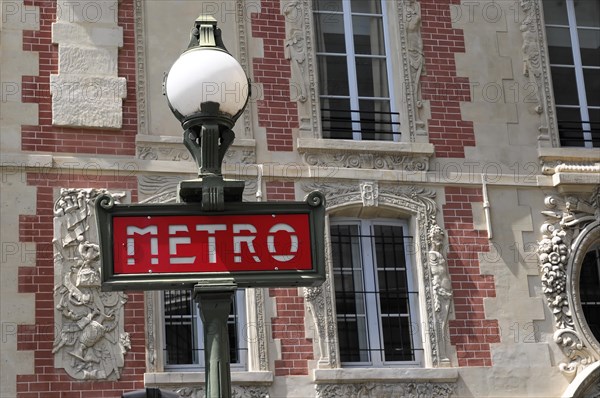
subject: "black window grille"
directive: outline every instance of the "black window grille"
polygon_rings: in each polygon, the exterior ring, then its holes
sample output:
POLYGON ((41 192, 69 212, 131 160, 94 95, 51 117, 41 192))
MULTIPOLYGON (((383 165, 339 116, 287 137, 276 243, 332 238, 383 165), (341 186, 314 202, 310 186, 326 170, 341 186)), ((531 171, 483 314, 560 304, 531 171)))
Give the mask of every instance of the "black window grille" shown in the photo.
MULTIPOLYGON (((164 349, 165 363, 166 367, 185 365, 204 367, 203 331, 198 309, 191 290, 169 290, 163 292, 164 304, 164 318, 165 328, 164 349)), ((239 295, 235 294, 227 324, 228 330, 230 353, 230 361, 232 365, 244 366, 244 359, 247 349, 240 344, 241 340, 240 320, 238 300, 239 295)))
POLYGON ((417 362, 418 351, 422 351, 415 336, 419 329, 411 310, 411 304, 417 302, 417 292, 411 288, 406 249, 412 238, 404 235, 402 226, 364 223, 332 225, 330 230, 340 356, 343 363, 369 363, 377 365, 394 362, 417 362))

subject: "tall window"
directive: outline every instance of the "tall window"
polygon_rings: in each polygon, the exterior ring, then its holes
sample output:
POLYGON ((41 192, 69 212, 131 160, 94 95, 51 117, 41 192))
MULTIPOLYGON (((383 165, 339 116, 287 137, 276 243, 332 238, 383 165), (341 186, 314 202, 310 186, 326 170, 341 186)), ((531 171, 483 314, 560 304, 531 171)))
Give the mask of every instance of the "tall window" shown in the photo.
MULTIPOLYGON (((171 290, 164 292, 164 308, 165 330, 164 346, 165 368, 173 370, 180 368, 204 368, 204 333, 197 303, 193 299, 192 290, 171 290)), ((247 360, 247 348, 245 334, 242 328, 246 324, 244 290, 238 290, 235 295, 228 321, 228 327, 231 368, 245 369, 247 360)))
POLYGON ((394 108, 390 80, 392 75, 389 63, 387 59, 390 55, 385 12, 381 0, 313 0, 313 5, 316 29, 316 44, 320 86, 320 101, 322 114, 323 138, 366 140, 399 140, 398 115, 394 108))
POLYGON ((582 265, 580 276, 580 297, 584 315, 587 323, 597 341, 600 342, 600 241, 592 249, 587 252, 582 265))
POLYGON ((366 365, 377 366, 406 364, 414 366, 422 361, 422 353, 416 309, 417 293, 413 286, 408 248, 412 241, 411 237, 405 234, 407 224, 394 221, 375 220, 332 220, 330 232, 335 291, 339 345, 341 360, 345 365, 366 365))
POLYGON ((544 0, 544 11, 548 41, 550 62, 561 146, 600 147, 600 2, 596 0, 544 0))

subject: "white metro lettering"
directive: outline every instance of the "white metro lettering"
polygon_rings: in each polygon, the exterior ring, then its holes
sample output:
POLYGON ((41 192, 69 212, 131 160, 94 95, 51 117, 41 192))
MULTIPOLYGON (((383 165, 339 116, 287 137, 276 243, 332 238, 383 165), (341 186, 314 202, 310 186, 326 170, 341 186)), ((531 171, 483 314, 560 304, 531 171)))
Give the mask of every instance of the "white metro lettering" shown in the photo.
POLYGON ((215 236, 216 231, 227 231, 227 225, 223 224, 216 224, 214 225, 196 225, 196 231, 205 231, 209 233, 208 241, 209 255, 209 263, 217 263, 217 257, 216 240, 215 236))
MULTIPOLYGON (((169 236, 169 244, 170 264, 193 264, 195 260, 196 256, 190 257, 175 257, 177 254, 177 245, 183 245, 191 243, 191 237, 179 237, 169 236)), ((169 235, 174 235, 180 232, 189 232, 187 225, 169 225, 169 235)))
MULTIPOLYGON (((128 255, 127 264, 130 265, 135 265, 135 247, 133 235, 136 234, 143 235, 148 234, 156 236, 158 233, 158 226, 149 226, 145 228, 140 228, 133 226, 127 226, 127 236, 133 236, 127 239, 127 257, 128 255)), ((158 237, 151 237, 150 242, 150 246, 152 256, 158 256, 158 237)), ((158 258, 154 257, 151 260, 151 264, 158 264, 158 258)))
MULTIPOLYGON (((261 262, 260 258, 255 255, 256 251, 253 244, 253 240, 257 237, 255 236, 233 236, 234 251, 235 255, 234 260, 237 264, 238 263, 242 262, 242 243, 245 243, 249 252, 253 254, 253 258, 256 263, 261 262)), ((255 235, 257 231, 253 225, 249 224, 233 224, 233 234, 239 234, 243 231, 247 231, 255 235)))
POLYGON ((270 228, 269 233, 267 237, 267 244, 269 252, 275 260, 282 262, 286 262, 292 260, 295 256, 298 250, 298 237, 295 232, 294 228, 287 224, 279 223, 270 228), (275 233, 281 231, 288 232, 291 240, 290 254, 286 255, 279 255, 275 254, 277 251, 275 245, 275 233))

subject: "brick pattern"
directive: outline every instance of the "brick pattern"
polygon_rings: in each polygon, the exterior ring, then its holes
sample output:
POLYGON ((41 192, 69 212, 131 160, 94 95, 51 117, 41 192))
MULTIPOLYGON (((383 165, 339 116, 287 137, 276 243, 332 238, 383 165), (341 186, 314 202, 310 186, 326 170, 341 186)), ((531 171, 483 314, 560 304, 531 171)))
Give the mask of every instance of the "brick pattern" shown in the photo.
POLYGON ((260 126, 266 128, 267 146, 269 151, 293 151, 293 142, 292 129, 299 127, 297 103, 291 100, 290 80, 291 76, 291 70, 290 61, 286 59, 284 54, 286 30, 285 25, 285 18, 281 11, 280 0, 261 0, 261 14, 251 13, 252 33, 253 37, 262 39, 264 58, 253 58, 253 78, 255 83, 262 85, 262 99, 258 100, 258 121, 260 126))
POLYGON ((306 339, 305 320, 305 311, 304 298, 299 295, 297 288, 271 288, 268 295, 276 300, 277 316, 272 318, 272 339, 280 339, 281 345, 281 359, 275 360, 275 376, 285 376, 308 375, 308 360, 314 359, 312 339, 306 339))
MULTIPOLYGON (((120 1, 118 9, 118 24, 123 27, 123 36, 124 46, 119 50, 118 75, 127 79, 127 97, 123 102, 123 122, 121 130, 115 130, 80 128, 69 128, 52 126, 52 101, 49 82, 50 74, 58 74, 58 49, 51 41, 51 24, 56 20, 56 2, 44 0, 26 0, 24 5, 39 7, 39 31, 23 31, 23 50, 39 52, 39 76, 22 76, 22 103, 38 103, 39 125, 22 126, 21 130, 22 140, 21 149, 27 151, 119 155, 127 155, 131 156, 135 154, 135 138, 137 127, 135 50, 134 9, 132 0, 120 1)), ((62 95, 68 95, 68 88, 64 87, 62 95)))
MULTIPOLYGON (((304 299, 298 292, 298 288, 270 288, 269 296, 274 298, 278 315, 272 318, 272 337, 281 341, 281 359, 275 360, 275 376, 281 376, 308 375, 308 360, 314 359, 312 339, 306 339, 305 320, 305 308, 304 299)), ((268 181, 266 185, 267 199, 275 201, 289 201, 295 199, 294 182, 268 181)))
POLYGON ((267 200, 271 201, 291 201, 295 200, 295 192, 294 183, 288 181, 284 182, 280 181, 270 181, 266 183, 267 200))
POLYGON ((483 201, 481 189, 476 188, 446 187, 445 192, 446 202, 443 208, 444 224, 447 232, 449 245, 447 263, 452 282, 454 299, 455 319, 449 321, 450 333, 450 342, 456 346, 459 366, 492 366, 490 343, 500 343, 500 333, 498 321, 485 319, 483 301, 484 297, 496 297, 495 285, 493 276, 481 275, 478 257, 479 253, 489 252, 489 242, 487 238, 487 232, 474 229, 471 203, 483 201))
POLYGON ((454 54, 465 52, 464 34, 462 30, 452 28, 450 4, 460 5, 460 0, 452 0, 443 2, 438 0, 421 0, 422 24, 422 35, 426 74, 421 80, 422 88, 422 98, 430 102, 431 110, 431 117, 428 122, 429 128, 429 141, 434 144, 436 157, 443 158, 465 158, 464 147, 469 146, 475 146, 475 135, 472 121, 463 121, 460 110, 460 102, 471 102, 471 96, 468 78, 457 76, 454 54))
POLYGON ((52 173, 27 173, 27 185, 37 187, 36 215, 21 215, 19 219, 19 229, 20 241, 34 243, 36 248, 36 267, 19 267, 18 291, 22 293, 35 293, 36 325, 19 325, 17 331, 17 350, 34 350, 35 374, 17 376, 17 398, 54 398, 113 397, 120 396, 123 392, 143 388, 143 375, 145 371, 145 344, 144 297, 143 293, 129 293, 124 315, 126 321, 125 330, 129 332, 132 348, 125 356, 125 364, 119 381, 76 381, 66 374, 63 369, 54 369, 54 356, 51 352, 56 333, 54 319, 54 296, 53 225, 54 189, 60 186, 69 187, 90 187, 132 191, 132 201, 137 201, 137 179, 133 177, 125 178, 118 181, 107 177, 92 179, 83 175, 52 173))

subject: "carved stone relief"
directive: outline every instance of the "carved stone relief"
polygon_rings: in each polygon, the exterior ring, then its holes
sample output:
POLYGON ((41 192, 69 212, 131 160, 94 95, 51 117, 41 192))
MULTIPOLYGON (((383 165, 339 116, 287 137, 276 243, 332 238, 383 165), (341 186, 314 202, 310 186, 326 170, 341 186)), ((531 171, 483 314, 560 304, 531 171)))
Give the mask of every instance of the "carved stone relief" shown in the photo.
POLYGON ((572 375, 582 368, 599 359, 600 352, 586 330, 584 317, 579 306, 574 303, 579 303, 578 292, 580 262, 587 249, 582 243, 593 230, 600 237, 598 230, 600 223, 600 186, 587 201, 576 196, 549 196, 545 199, 546 211, 542 211, 548 220, 541 226, 542 239, 538 243, 539 265, 543 292, 554 319, 554 340, 566 356, 566 360, 559 365, 561 371, 572 375))
MULTIPOLYGON (((451 306, 452 294, 452 289, 450 277, 443 253, 443 240, 444 232, 434 220, 432 220, 428 235, 430 244, 428 256, 429 265, 432 278, 432 287, 434 303, 434 307, 437 317, 437 323, 438 331, 437 332, 438 336, 443 337, 443 342, 450 340, 447 334, 448 319, 451 306)), ((439 355, 441 361, 449 364, 449 359, 445 349, 445 344, 439 344, 439 355)))
POLYGON ((362 203, 364 207, 378 207, 379 186, 377 181, 366 181, 360 183, 360 188, 362 199, 362 203))
POLYGON ((302 137, 320 138, 320 118, 318 109, 317 86, 317 80, 315 68, 315 56, 313 42, 313 35, 312 8, 310 0, 282 0, 281 9, 286 21, 285 56, 291 62, 291 101, 298 101, 299 129, 302 137))
MULTIPOLYGON (((121 292, 102 292, 100 276, 100 254, 94 215, 94 200, 101 194, 107 193, 107 190, 91 189, 62 189, 54 208, 54 256, 55 278, 54 298, 55 304, 55 318, 57 334, 52 351, 54 355, 56 367, 63 368, 72 377, 79 380, 119 380, 124 362, 124 355, 131 347, 128 333, 124 329, 124 305, 127 301, 127 295, 121 292)), ((124 197, 124 194, 111 194, 118 199, 124 197)))
POLYGON ((578 162, 556 161, 544 161, 542 165, 542 173, 547 175, 551 175, 557 173, 563 172, 564 173, 578 173, 593 174, 600 175, 600 163, 596 162, 578 162))
POLYGON ((425 156, 394 155, 378 153, 359 153, 338 151, 334 153, 321 151, 317 152, 311 151, 302 153, 303 159, 309 166, 322 167, 355 168, 372 169, 402 170, 407 171, 427 171, 429 168, 429 158, 425 156))
POLYGON ((410 119, 411 135, 411 141, 414 141, 414 135, 426 135, 426 127, 424 119, 423 104, 421 92, 421 77, 426 74, 423 47, 423 42, 421 34, 421 9, 418 0, 405 0, 400 12, 404 12, 401 18, 406 37, 401 43, 403 50, 402 54, 406 54, 403 61, 408 67, 408 73, 405 78, 409 84, 406 90, 407 98, 410 101, 409 112, 415 115, 410 119), (416 131, 412 133, 413 128, 416 131))
POLYGON ((384 384, 380 383, 334 384, 316 384, 316 398, 392 398, 399 397, 422 398, 429 398, 433 397, 440 398, 450 398, 454 393, 456 386, 452 383, 412 382, 410 383, 394 383, 384 384))
MULTIPOLYGON (((416 264, 422 274, 424 290, 423 294, 428 319, 422 321, 426 325, 425 330, 429 330, 429 336, 431 355, 431 363, 435 366, 449 366, 450 362, 446 353, 448 329, 447 322, 452 293, 449 278, 441 248, 441 237, 443 233, 436 222, 437 206, 435 200, 435 192, 414 187, 379 185, 377 191, 377 205, 392 207, 414 215, 417 227, 415 241, 419 254, 420 264, 416 264), (430 260, 435 256, 435 264, 430 260)), ((321 358, 318 364, 323 367, 332 368, 339 367, 337 348, 337 334, 334 293, 331 283, 331 264, 327 263, 327 280, 321 287, 305 288, 305 297, 318 332, 321 358)), ((306 192, 318 189, 326 195, 326 202, 328 210, 347 205, 364 205, 364 188, 369 184, 332 183, 302 184, 302 189, 306 192)), ((326 261, 331 262, 328 255, 326 261)))
POLYGON ((524 15, 520 28, 522 34, 523 42, 522 48, 523 54, 523 74, 535 88, 536 92, 536 102, 535 110, 540 116, 538 143, 540 147, 560 147, 557 131, 555 127, 553 100, 553 96, 550 89, 550 84, 549 65, 545 50, 546 46, 544 31, 542 24, 541 11, 541 0, 520 0, 520 5, 524 15))
MULTIPOLYGON (((267 386, 254 386, 232 385, 232 398, 270 398, 267 386)), ((205 391, 204 386, 198 387, 189 387, 171 386, 168 385, 164 386, 156 386, 162 389, 173 391, 184 398, 205 398, 205 391)))

